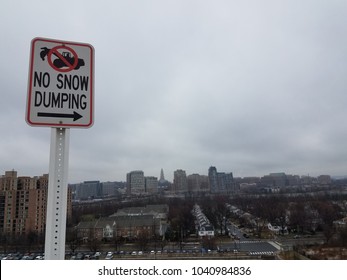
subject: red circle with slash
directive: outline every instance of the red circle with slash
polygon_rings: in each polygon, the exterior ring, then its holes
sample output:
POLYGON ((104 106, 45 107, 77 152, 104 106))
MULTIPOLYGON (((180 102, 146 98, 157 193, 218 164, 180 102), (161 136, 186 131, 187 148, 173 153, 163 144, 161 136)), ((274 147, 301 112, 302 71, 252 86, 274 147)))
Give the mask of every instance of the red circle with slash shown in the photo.
POLYGON ((76 52, 71 48, 63 45, 64 46, 57 46, 51 49, 48 54, 47 56, 49 65, 55 70, 59 72, 69 72, 73 70, 74 70, 78 63, 78 57, 76 52), (65 64, 61 66, 65 68, 61 68, 55 65, 52 57, 53 55, 57 57, 59 59, 65 64), (73 59, 74 59, 72 64, 62 53, 66 52, 66 51, 70 52, 72 55, 73 59), (61 54, 59 50, 63 50, 61 54))

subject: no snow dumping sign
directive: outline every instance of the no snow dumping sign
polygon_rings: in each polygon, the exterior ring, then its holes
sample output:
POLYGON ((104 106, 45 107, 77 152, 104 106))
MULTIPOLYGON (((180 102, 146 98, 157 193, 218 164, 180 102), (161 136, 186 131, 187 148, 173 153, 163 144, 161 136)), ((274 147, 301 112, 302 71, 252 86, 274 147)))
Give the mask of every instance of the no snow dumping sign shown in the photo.
POLYGON ((31 43, 29 74, 26 119, 28 124, 34 126, 42 126, 71 128, 76 127, 87 128, 93 125, 94 105, 94 49, 91 45, 82 43, 64 41, 42 38, 34 38, 31 43))

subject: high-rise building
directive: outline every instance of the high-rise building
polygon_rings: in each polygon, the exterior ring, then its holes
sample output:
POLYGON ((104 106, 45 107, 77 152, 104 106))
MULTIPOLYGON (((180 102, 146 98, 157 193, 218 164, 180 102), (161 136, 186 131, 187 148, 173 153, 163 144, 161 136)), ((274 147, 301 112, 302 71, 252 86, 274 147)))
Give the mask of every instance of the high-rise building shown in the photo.
POLYGON ((329 175, 319 175, 317 179, 319 184, 323 185, 327 185, 331 184, 331 176, 329 175))
POLYGON ((284 187, 289 184, 287 182, 287 177, 285 173, 283 172, 279 172, 281 173, 271 173, 262 177, 261 178, 261 184, 266 186, 273 187, 284 187))
POLYGON ((74 199, 79 200, 85 200, 90 199, 97 198, 102 196, 102 184, 98 181, 85 181, 82 183, 74 184, 69 186, 74 187, 75 192, 75 196, 74 199))
POLYGON ((127 174, 127 193, 130 194, 138 194, 145 193, 145 181, 144 172, 139 170, 135 171, 131 171, 131 172, 127 174))
POLYGON ((145 177, 145 187, 146 193, 157 193, 158 191, 158 181, 157 177, 151 176, 147 176, 149 177, 145 177))
POLYGON ((218 175, 216 167, 212 166, 211 166, 208 171, 208 173, 210 189, 211 192, 214 193, 218 192, 219 188, 218 181, 218 175))
POLYGON ((208 180, 208 176, 204 175, 194 174, 192 174, 187 176, 188 192, 196 193, 205 192, 210 192, 208 180))
POLYGON ((208 171, 209 182, 210 188, 211 193, 228 193, 235 192, 235 186, 234 182, 233 175, 230 171, 230 173, 218 172, 217 171, 216 167, 212 166, 211 166, 208 171))
MULTIPOLYGON (((0 233, 11 235, 20 235, 32 232, 39 234, 44 234, 45 230, 48 187, 48 174, 38 177, 17 177, 17 171, 11 170, 13 171, 6 171, 5 174, 0 177, 0 233)), ((67 211, 67 218, 70 219, 72 210, 71 201, 71 192, 69 188, 68 194, 67 211)))
POLYGON ((188 191, 188 187, 187 180, 186 172, 183 170, 179 169, 179 170, 174 171, 173 190, 174 193, 183 193, 188 191))
POLYGON ((122 183, 118 182, 103 182, 101 183, 102 187, 102 196, 105 197, 116 196, 120 195, 119 188, 120 187, 122 183))

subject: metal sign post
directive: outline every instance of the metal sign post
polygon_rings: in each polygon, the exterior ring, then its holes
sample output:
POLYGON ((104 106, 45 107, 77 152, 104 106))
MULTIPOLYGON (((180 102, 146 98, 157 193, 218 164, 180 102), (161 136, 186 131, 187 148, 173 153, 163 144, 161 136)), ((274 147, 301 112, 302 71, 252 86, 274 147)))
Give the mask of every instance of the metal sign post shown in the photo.
POLYGON ((69 147, 69 128, 51 128, 51 141, 50 152, 49 175, 46 222, 45 249, 45 260, 65 260, 65 245, 66 223, 67 205, 68 183, 68 169, 69 147))
POLYGON ((32 126, 51 127, 51 138, 46 222, 45 247, 45 259, 54 260, 65 260, 65 241, 67 214, 69 140, 69 128, 90 128, 94 122, 94 49, 92 45, 78 42, 73 42, 44 38, 34 38, 31 42, 26 118, 27 123, 32 126))

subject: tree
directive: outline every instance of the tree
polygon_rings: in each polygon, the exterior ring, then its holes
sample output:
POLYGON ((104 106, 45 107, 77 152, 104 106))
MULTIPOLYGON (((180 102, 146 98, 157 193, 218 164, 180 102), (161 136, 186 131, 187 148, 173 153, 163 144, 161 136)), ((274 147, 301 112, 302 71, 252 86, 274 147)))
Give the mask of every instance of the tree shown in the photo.
POLYGON ((217 248, 216 241, 216 240, 213 236, 213 238, 205 236, 205 237, 202 238, 202 247, 206 249, 214 250, 217 248))
POLYGON ((223 234, 227 235, 227 226, 228 220, 231 216, 230 212, 226 206, 227 200, 228 199, 224 196, 216 196, 212 201, 211 199, 206 197, 201 203, 201 207, 205 215, 214 226, 219 229, 220 235, 224 235, 223 234))
POLYGON ((146 250, 151 237, 150 230, 145 229, 141 229, 137 236, 137 243, 139 247, 139 249, 143 251, 146 250))
POLYGON ((213 209, 213 214, 216 218, 216 220, 219 226, 220 229, 220 233, 222 236, 224 231, 224 235, 227 235, 227 224, 228 220, 230 217, 230 212, 226 206, 226 198, 222 196, 218 196, 220 197, 216 197, 215 202, 213 209))
POLYGON ((89 231, 88 244, 88 246, 90 250, 91 251, 95 253, 95 252, 100 250, 101 244, 101 240, 98 239, 96 235, 96 230, 93 228, 92 227, 89 231))
POLYGON ((331 240, 335 233, 335 229, 332 226, 325 224, 322 227, 323 233, 326 240, 326 243, 329 244, 330 240, 331 240))
POLYGON ((299 233, 303 232, 306 224, 307 217, 305 209, 305 205, 302 201, 291 204, 290 209, 289 221, 292 228, 297 229, 295 230, 299 233))
POLYGON ((66 236, 66 243, 73 254, 74 254, 76 250, 80 247, 82 243, 80 239, 78 237, 78 231, 76 227, 68 228, 67 227, 66 236))
POLYGON ((121 246, 124 242, 124 238, 120 236, 117 236, 117 234, 115 230, 112 240, 113 240, 114 247, 115 245, 115 250, 118 251, 121 246))
POLYGON ((270 204, 268 199, 263 197, 259 197, 261 198, 255 200, 253 204, 253 208, 252 211, 257 217, 254 221, 255 221, 255 227, 258 237, 261 237, 263 229, 265 228, 265 225, 268 221, 269 217, 273 216, 269 213, 272 211, 272 205, 270 204))
POLYGON ((8 237, 2 232, 0 232, 0 243, 2 246, 2 250, 3 248, 4 253, 7 253, 8 245, 8 237))
POLYGON ((332 226, 333 222, 333 221, 337 220, 342 217, 341 216, 339 213, 340 209, 333 205, 331 201, 314 201, 312 204, 312 208, 316 209, 318 213, 324 224, 332 226))
POLYGON ((185 237, 188 236, 191 231, 194 231, 194 218, 191 212, 193 205, 192 201, 187 200, 183 202, 182 200, 173 200, 169 206, 169 210, 168 219, 169 220, 173 238, 182 242, 185 237))
POLYGON ((345 228, 342 228, 338 231, 339 235, 340 246, 344 248, 347 248, 347 227, 343 227, 345 228))
POLYGON ((32 247, 32 245, 37 244, 38 240, 38 234, 36 232, 30 231, 26 236, 26 243, 28 247, 28 251, 31 251, 32 247))

